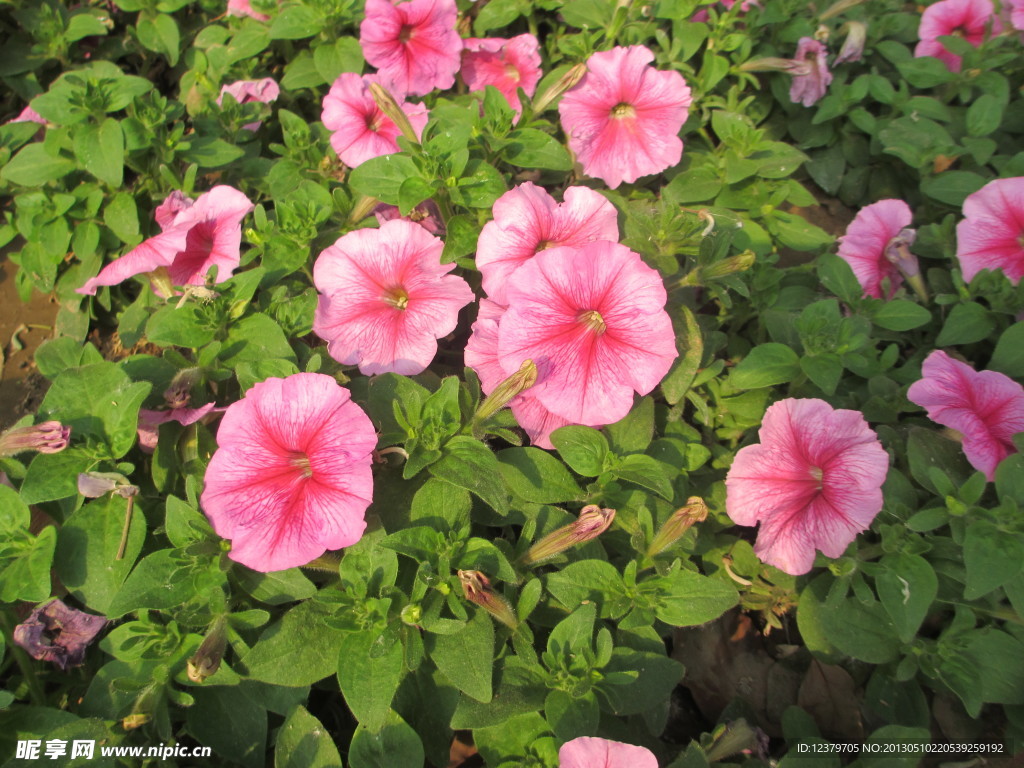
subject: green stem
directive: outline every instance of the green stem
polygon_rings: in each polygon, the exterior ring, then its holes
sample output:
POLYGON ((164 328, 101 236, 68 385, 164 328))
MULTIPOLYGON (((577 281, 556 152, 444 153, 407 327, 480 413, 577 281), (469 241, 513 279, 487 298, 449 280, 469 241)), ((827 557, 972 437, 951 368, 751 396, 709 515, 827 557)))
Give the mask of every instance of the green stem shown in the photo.
POLYGON ((34 665, 26 652, 14 642, 10 619, 9 610, 0 611, 0 625, 6 644, 17 664, 28 687, 30 699, 34 705, 45 706, 46 698, 41 684, 35 673, 34 665))

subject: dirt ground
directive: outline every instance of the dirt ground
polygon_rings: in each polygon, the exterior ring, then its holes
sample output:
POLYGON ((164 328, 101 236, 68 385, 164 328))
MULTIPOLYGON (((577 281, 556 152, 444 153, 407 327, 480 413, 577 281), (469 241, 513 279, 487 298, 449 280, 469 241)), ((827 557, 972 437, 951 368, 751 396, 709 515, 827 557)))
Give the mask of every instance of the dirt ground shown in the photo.
POLYGON ((0 429, 8 427, 23 416, 36 410, 45 392, 45 380, 36 370, 33 360, 35 349, 51 335, 58 306, 56 300, 35 292, 27 305, 21 301, 15 288, 14 276, 18 268, 8 260, 6 254, 0 252, 0 429))

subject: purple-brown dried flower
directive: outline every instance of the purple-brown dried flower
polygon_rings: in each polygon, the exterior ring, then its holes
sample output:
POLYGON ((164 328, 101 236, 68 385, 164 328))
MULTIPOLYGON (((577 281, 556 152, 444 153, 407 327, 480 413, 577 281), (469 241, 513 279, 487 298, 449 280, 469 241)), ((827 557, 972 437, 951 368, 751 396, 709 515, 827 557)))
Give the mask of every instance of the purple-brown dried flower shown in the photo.
POLYGON ((106 617, 88 614, 69 607, 58 598, 37 607, 23 623, 16 626, 13 633, 14 641, 34 658, 53 662, 62 670, 83 664, 86 649, 107 624, 106 617))

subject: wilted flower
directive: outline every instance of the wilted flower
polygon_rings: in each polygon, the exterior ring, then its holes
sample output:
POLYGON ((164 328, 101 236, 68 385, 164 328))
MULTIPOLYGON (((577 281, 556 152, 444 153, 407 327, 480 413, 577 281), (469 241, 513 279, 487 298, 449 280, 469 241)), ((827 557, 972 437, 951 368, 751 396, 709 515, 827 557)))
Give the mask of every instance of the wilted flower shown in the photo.
POLYGON ((761 523, 754 551, 762 561, 794 576, 811 570, 817 548, 831 558, 839 557, 860 532, 866 529, 883 506, 881 487, 888 472, 888 455, 860 412, 833 408, 823 400, 787 398, 767 408, 759 434, 761 443, 744 447, 737 454, 726 478, 728 515, 736 524, 751 526, 761 523))
POLYGON ((926 8, 922 14, 918 34, 920 40, 913 53, 917 57, 929 56, 941 59, 952 72, 959 72, 962 66, 961 57, 948 51, 938 38, 945 36, 958 36, 977 48, 982 43, 989 32, 996 35, 1002 31, 1002 25, 995 13, 991 0, 940 0, 926 8))
POLYGON ((643 263, 639 255, 616 243, 597 241, 580 248, 558 247, 542 251, 513 273, 506 286, 509 305, 498 326, 498 360, 506 374, 519 368, 523 361, 531 358, 539 368, 538 382, 530 391, 546 409, 572 423, 596 426, 617 422, 632 409, 634 393, 647 394, 662 380, 678 353, 670 318, 664 309, 666 294, 660 274, 643 263))
POLYGON ((126 487, 130 485, 128 479, 120 473, 91 471, 78 474, 77 487, 79 494, 87 498, 98 498, 107 494, 120 487, 126 487))
POLYGON ((167 410, 140 409, 138 420, 137 431, 140 448, 146 453, 154 453, 159 439, 159 425, 169 422, 175 421, 183 426, 187 426, 197 422, 216 410, 214 402, 196 408, 180 407, 167 410))
MULTIPOLYGON (((239 81, 223 86, 216 101, 218 106, 222 106, 224 95, 231 95, 238 104, 257 103, 274 103, 280 94, 280 87, 274 79, 268 77, 257 80, 239 81)), ((246 130, 255 131, 260 127, 261 122, 257 121, 243 126, 246 130)))
POLYGON ((832 76, 827 61, 827 50, 823 43, 809 37, 802 37, 798 42, 798 46, 795 61, 808 65, 808 71, 794 73, 790 91, 790 100, 794 103, 799 103, 806 107, 810 107, 822 98, 832 80, 832 76))
POLYGON ((470 91, 480 91, 490 84, 498 89, 518 115, 522 110, 517 91, 521 87, 528 97, 532 97, 541 78, 541 60, 536 37, 530 34, 521 34, 511 39, 493 38, 471 38, 464 40, 461 75, 470 91))
POLYGON ((421 373, 436 355, 437 340, 455 329, 460 309, 473 300, 473 292, 462 278, 448 274, 456 265, 440 263, 443 243, 420 226, 404 220, 393 220, 384 223, 379 229, 365 229, 349 232, 319 255, 314 267, 314 281, 320 296, 314 320, 314 331, 328 342, 328 349, 333 358, 346 365, 358 364, 361 372, 368 375, 390 371, 406 375, 421 373))
POLYGON ((405 93, 422 97, 436 88, 446 89, 452 86, 460 66, 462 41, 455 28, 457 13, 455 0, 413 0, 395 5, 388 0, 366 0, 365 17, 360 27, 360 41, 366 61, 378 69, 381 77, 405 93))
POLYGON ((36 425, 15 427, 0 433, 0 457, 6 457, 29 451, 52 454, 64 450, 68 444, 71 428, 63 426, 59 421, 49 421, 36 425))
POLYGON ((613 189, 623 182, 632 183, 642 176, 657 173, 678 164, 684 146, 678 134, 686 120, 692 99, 690 90, 682 76, 676 71, 659 71, 650 65, 655 55, 645 46, 628 46, 592 54, 587 61, 587 72, 578 85, 566 93, 559 105, 562 126, 568 138, 569 147, 576 155, 586 174, 602 179, 613 189))
POLYGON ((839 53, 834 62, 837 65, 843 63, 859 61, 862 57, 867 35, 867 26, 864 22, 850 20, 846 23, 847 35, 839 53))
POLYGON ((105 617, 85 613, 69 607, 58 598, 36 607, 25 621, 14 628, 13 635, 14 642, 22 648, 34 659, 52 662, 65 671, 70 667, 78 666, 83 663, 86 649, 107 624, 105 617))
POLYGON ((127 254, 110 263, 94 278, 90 279, 76 292, 93 296, 99 287, 116 285, 132 276, 164 269, 173 285, 203 285, 211 268, 217 266, 216 283, 226 281, 240 264, 241 221, 255 206, 241 191, 228 186, 220 185, 203 194, 190 206, 179 192, 170 196, 158 210, 162 222, 163 232, 146 240, 127 254))
POLYGON ((1024 431, 1024 387, 1004 374, 994 371, 976 371, 966 363, 953 359, 945 351, 937 350, 930 354, 922 366, 922 379, 910 386, 907 396, 910 401, 925 408, 930 420, 959 432, 963 437, 963 453, 974 468, 985 473, 988 480, 994 480, 996 467, 1006 456, 1018 452, 1012 441, 1014 435, 1024 431))
POLYGON ((441 237, 445 235, 446 227, 438 206, 431 198, 414 207, 406 216, 402 216, 397 206, 382 204, 377 205, 372 212, 379 224, 396 219, 402 219, 418 224, 431 234, 441 237))
POLYGON ((610 527, 616 515, 616 509, 603 509, 595 505, 588 505, 581 510, 577 520, 552 532, 533 544, 521 558, 520 562, 525 566, 535 565, 551 558, 572 547, 596 538, 610 527))
POLYGON ((301 372, 283 379, 273 377, 253 386, 242 399, 228 407, 217 434, 218 446, 207 469, 201 503, 216 533, 232 541, 229 557, 257 571, 268 572, 304 565, 325 552, 358 542, 365 527, 364 513, 372 498, 371 459, 377 438, 374 427, 360 407, 351 401, 350 393, 328 375, 301 372))
POLYGON ((500 304, 507 304, 506 289, 507 281, 516 270, 542 250, 562 245, 581 247, 593 241, 602 240, 617 242, 619 238, 616 208, 596 191, 580 186, 569 187, 564 194, 564 202, 558 203, 546 190, 528 181, 501 195, 493 207, 493 220, 484 225, 477 245, 476 264, 481 273, 483 287, 489 297, 500 304))
POLYGON ((963 205, 964 218, 957 226, 957 255, 965 280, 969 282, 983 269, 1001 270, 1015 286, 1024 276, 1024 176, 991 181, 976 192, 968 196, 963 205))
POLYGON ((563 744, 559 751, 559 768, 594 768, 598 765, 602 768, 658 768, 657 757, 649 750, 642 747, 596 737, 578 737, 563 744))
POLYGON ((909 228, 913 215, 910 208, 904 201, 891 199, 878 201, 861 209, 847 228, 845 235, 839 238, 838 255, 850 265, 866 296, 877 298, 891 298, 900 286, 905 276, 922 285, 917 260, 909 250, 916 237, 916 231, 909 228), (887 280, 888 290, 883 297, 883 285, 887 280))
POLYGON ((187 661, 187 674, 190 680, 195 683, 202 683, 219 670, 227 645, 227 621, 225 616, 221 615, 214 620, 198 649, 187 661))
POLYGON ((488 578, 482 572, 471 570, 459 570, 457 574, 466 599, 481 607, 502 623, 514 630, 518 627, 518 619, 514 610, 505 598, 494 591, 488 578))
MULTIPOLYGON (((379 79, 374 75, 362 76, 352 73, 341 73, 324 99, 322 117, 325 127, 332 131, 330 142, 343 163, 353 168, 372 158, 398 152, 397 138, 401 133, 400 128, 381 109, 370 90, 370 85, 379 79)), ((393 89, 392 96, 407 118, 418 137, 428 119, 427 109, 422 104, 406 104, 401 92, 393 89)))

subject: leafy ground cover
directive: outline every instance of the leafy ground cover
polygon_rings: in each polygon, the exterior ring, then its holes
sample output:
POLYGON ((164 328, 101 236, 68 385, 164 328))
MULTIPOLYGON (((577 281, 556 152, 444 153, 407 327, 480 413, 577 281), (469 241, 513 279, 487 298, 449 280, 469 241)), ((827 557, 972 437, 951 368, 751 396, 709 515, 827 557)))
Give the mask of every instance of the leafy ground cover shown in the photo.
POLYGON ((10 0, 0 4, 0 75, 7 87, 0 137, 1 236, 18 294, 56 300, 52 336, 35 351, 34 368, 49 384, 36 410, 0 432, 0 600, 2 607, 0 738, 7 764, 197 764, 180 751, 162 760, 101 751, 168 744, 210 748, 214 764, 247 766, 626 766, 959 764, 1010 756, 1024 739, 1024 386, 1024 68, 1021 1, 941 0, 924 8, 872 0, 834 3, 562 0, 409 0, 124 0, 79 4, 10 0))

